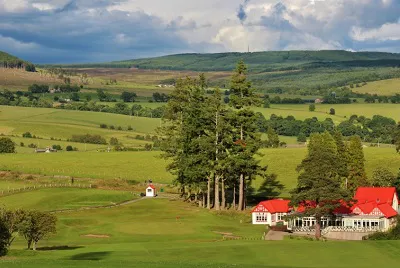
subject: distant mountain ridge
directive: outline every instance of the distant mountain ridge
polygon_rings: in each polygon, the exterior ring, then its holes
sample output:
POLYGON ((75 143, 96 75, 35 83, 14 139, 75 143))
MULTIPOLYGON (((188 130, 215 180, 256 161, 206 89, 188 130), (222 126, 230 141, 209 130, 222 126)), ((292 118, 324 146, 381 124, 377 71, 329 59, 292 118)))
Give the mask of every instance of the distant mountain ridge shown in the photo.
POLYGON ((33 72, 36 71, 35 68, 34 64, 31 63, 27 61, 21 59, 17 57, 2 51, 0 51, 0 68, 11 68, 24 69, 27 71, 33 72))
POLYGON ((103 63, 62 65, 60 66, 79 67, 96 67, 119 68, 127 68, 131 67, 143 69, 182 70, 203 71, 231 71, 239 60, 242 58, 252 71, 261 72, 327 67, 387 67, 391 66, 395 67, 400 66, 400 54, 396 53, 376 52, 352 52, 340 50, 323 50, 319 51, 274 51, 243 53, 236 52, 207 54, 190 53, 188 54, 179 54, 150 58, 136 59, 103 63))

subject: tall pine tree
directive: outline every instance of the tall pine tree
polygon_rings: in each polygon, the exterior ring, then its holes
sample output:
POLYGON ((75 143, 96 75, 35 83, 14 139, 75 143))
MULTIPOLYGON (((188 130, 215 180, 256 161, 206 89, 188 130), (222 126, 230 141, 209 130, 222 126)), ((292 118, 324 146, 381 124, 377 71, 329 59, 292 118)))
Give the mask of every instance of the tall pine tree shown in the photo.
POLYGON ((350 138, 348 150, 348 154, 349 158, 348 163, 348 176, 346 188, 350 190, 350 191, 354 193, 358 187, 365 186, 369 185, 365 170, 365 161, 362 144, 360 136, 354 136, 350 138))
POLYGON ((340 187, 341 183, 339 172, 338 150, 334 138, 327 132, 320 134, 311 134, 308 149, 308 153, 306 157, 297 168, 297 171, 300 172, 298 179, 297 187, 292 192, 292 197, 291 204, 294 206, 301 205, 305 207, 304 216, 314 216, 316 220, 315 233, 316 238, 321 237, 321 217, 333 215, 333 211, 340 206, 341 200, 348 199, 350 195, 347 191, 340 187))

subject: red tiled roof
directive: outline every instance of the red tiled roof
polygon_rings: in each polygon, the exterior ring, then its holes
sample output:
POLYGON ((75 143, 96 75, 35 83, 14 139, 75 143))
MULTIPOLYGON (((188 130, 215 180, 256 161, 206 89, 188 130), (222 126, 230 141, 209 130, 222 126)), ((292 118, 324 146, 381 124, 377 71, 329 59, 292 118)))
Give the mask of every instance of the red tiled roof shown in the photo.
POLYGON ((393 207, 388 204, 382 204, 378 205, 379 210, 384 214, 386 218, 390 218, 395 216, 398 215, 398 212, 393 209, 393 207))
POLYGON ((253 212, 260 206, 262 206, 272 214, 275 213, 288 213, 290 208, 289 206, 290 200, 275 199, 273 200, 263 201, 258 204, 252 211, 253 212))
POLYGON ((378 204, 385 203, 392 205, 393 199, 396 194, 396 190, 395 187, 359 187, 356 192, 354 199, 356 200, 358 204, 365 203, 373 202, 378 204))
POLYGON ((156 188, 155 189, 154 185, 150 184, 149 186, 148 184, 148 189, 149 187, 155 190, 156 188))

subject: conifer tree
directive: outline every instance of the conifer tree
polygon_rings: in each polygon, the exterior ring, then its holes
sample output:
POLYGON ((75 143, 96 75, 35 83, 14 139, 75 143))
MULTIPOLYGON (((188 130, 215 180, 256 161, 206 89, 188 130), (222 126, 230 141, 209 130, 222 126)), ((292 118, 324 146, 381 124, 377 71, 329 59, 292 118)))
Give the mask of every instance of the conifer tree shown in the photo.
POLYGON ((359 136, 354 136, 350 138, 348 150, 348 154, 349 158, 348 163, 348 170, 347 189, 354 193, 358 187, 363 186, 367 186, 369 185, 365 170, 365 164, 364 166, 365 161, 362 144, 361 140, 359 136))
MULTIPOLYGON (((251 85, 251 82, 247 80, 247 68, 242 59, 237 65, 231 80, 230 91, 231 92, 230 99, 230 105, 237 110, 235 123, 238 135, 234 142, 237 146, 235 154, 236 160, 236 164, 240 167, 241 171, 239 175, 239 193, 238 210, 243 210, 245 207, 245 183, 246 170, 249 172, 247 162, 251 166, 250 161, 252 160, 253 156, 259 149, 253 147, 258 145, 254 144, 256 129, 252 126, 256 119, 255 113, 248 107, 259 104, 259 100, 256 95, 254 90, 251 85)), ((250 172, 246 175, 251 178, 250 172)))
POLYGON ((348 169, 349 160, 348 146, 344 143, 342 134, 338 131, 334 131, 333 136, 335 143, 337 147, 338 159, 338 173, 342 180, 345 189, 347 186, 347 181, 349 172, 348 169))
POLYGON ((311 135, 308 147, 308 153, 306 157, 297 168, 297 171, 300 172, 298 179, 297 187, 292 192, 292 197, 291 204, 294 206, 301 205, 305 207, 304 216, 314 216, 316 220, 315 235, 318 239, 321 235, 321 217, 332 215, 334 210, 340 206, 340 201, 349 198, 349 193, 340 187, 341 183, 338 168, 339 163, 338 158, 337 147, 333 138, 327 131, 321 134, 316 133, 311 135))

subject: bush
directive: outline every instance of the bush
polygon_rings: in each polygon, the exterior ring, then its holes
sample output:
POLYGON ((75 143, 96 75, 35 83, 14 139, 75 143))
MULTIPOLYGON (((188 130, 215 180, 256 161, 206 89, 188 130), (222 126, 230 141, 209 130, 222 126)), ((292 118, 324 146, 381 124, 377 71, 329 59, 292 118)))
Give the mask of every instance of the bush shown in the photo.
POLYGON ((23 147, 25 146, 23 142, 20 142, 20 146, 23 147))
POLYGON ((130 126, 128 126, 127 130, 132 131, 134 129, 130 126))
POLYGON ((297 138, 297 141, 300 142, 306 142, 307 140, 307 138, 305 134, 304 133, 300 133, 297 138))
POLYGON ((114 130, 116 128, 112 125, 110 125, 109 128, 114 130))
POLYGON ((32 138, 32 134, 30 132, 26 132, 24 133, 23 133, 22 137, 27 138, 32 138))
POLYGON ((316 108, 315 104, 310 104, 309 107, 309 111, 313 112, 313 110, 314 112, 316 108))
POLYGON ((70 145, 69 145, 66 147, 66 151, 73 151, 73 147, 70 145))
POLYGON ((118 126, 117 130, 123 130, 121 126, 118 126))
POLYGON ((52 148, 56 150, 62 150, 62 147, 59 145, 52 145, 52 148))
POLYGON ((70 141, 83 143, 100 144, 107 144, 106 139, 102 137, 99 135, 95 135, 88 134, 84 135, 73 135, 70 141))
POLYGON ((37 145, 32 143, 27 146, 30 148, 37 148, 37 145))
POLYGON ((11 139, 6 137, 2 137, 1 139, 0 137, 0 153, 15 153, 15 144, 11 139))
POLYGON ((330 108, 330 110, 329 114, 334 115, 335 115, 335 109, 334 108, 330 108))
POLYGON ((113 146, 115 146, 119 144, 119 142, 117 138, 113 137, 111 137, 110 140, 109 144, 113 146))
POLYGON ((105 124, 100 124, 100 128, 102 128, 106 129, 107 127, 107 125, 105 124))

